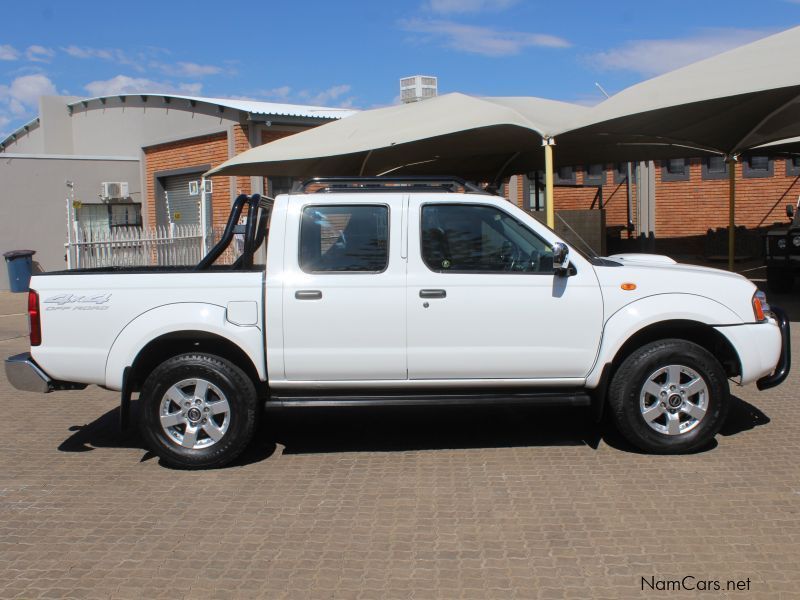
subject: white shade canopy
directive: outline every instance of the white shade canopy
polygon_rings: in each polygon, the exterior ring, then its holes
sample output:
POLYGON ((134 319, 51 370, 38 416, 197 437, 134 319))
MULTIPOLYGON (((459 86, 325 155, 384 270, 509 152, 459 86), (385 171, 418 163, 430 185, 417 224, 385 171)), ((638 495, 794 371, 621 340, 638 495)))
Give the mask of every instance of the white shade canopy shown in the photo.
POLYGON ((795 27, 629 87, 596 106, 585 117, 585 122, 563 135, 559 141, 566 146, 582 145, 585 153, 597 155, 605 149, 607 155, 634 158, 657 158, 664 144, 675 144, 685 156, 692 156, 704 150, 733 154, 773 141, 800 135, 800 32, 800 27, 795 27))
POLYGON ((210 171, 207 175, 283 175, 301 177, 316 175, 378 175, 390 170, 399 174, 452 174, 474 179, 493 179, 500 173, 531 171, 541 163, 541 142, 543 137, 556 135, 589 112, 587 108, 579 105, 531 97, 479 98, 457 93, 451 93, 420 102, 370 110, 248 150, 210 171))

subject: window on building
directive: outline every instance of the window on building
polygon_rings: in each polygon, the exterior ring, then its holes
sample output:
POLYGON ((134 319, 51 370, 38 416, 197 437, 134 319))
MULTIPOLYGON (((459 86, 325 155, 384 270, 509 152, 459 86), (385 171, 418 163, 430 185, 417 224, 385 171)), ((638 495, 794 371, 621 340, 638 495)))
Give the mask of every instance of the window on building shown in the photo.
POLYGON ((707 180, 720 179, 724 179, 728 177, 728 165, 724 157, 720 156, 711 156, 703 159, 702 164, 702 179, 707 180))
POLYGON ((684 159, 670 159, 662 161, 662 181, 666 182, 677 181, 688 181, 690 178, 690 171, 688 161, 684 159))
POLYGON ((570 166, 567 167, 560 167, 555 170, 554 177, 554 184, 576 184, 576 174, 574 168, 570 166))
POLYGON ((787 176, 800 176, 800 156, 795 156, 786 160, 786 172, 787 176))
MULTIPOLYGON (((616 163, 614 166, 614 184, 621 184, 626 182, 628 165, 629 163, 624 162, 622 163, 616 163)), ((635 183, 636 181, 636 163, 630 163, 631 168, 632 182, 635 183)))
POLYGON ((605 185, 606 173, 603 164, 593 164, 585 167, 584 174, 584 185, 605 185))
POLYGON ((302 270, 309 273, 340 272, 380 272, 386 269, 388 262, 388 222, 389 210, 387 206, 379 205, 357 205, 345 206, 309 206, 304 208, 301 223, 299 257, 299 263, 302 270))
POLYGON ((743 162, 743 177, 748 178, 753 178, 772 177, 774 170, 773 160, 767 156, 747 156, 743 162))
POLYGON ((428 268, 438 273, 457 272, 486 273, 553 273, 552 247, 530 230, 508 214, 494 207, 476 205, 432 204, 423 206, 421 227, 422 237, 422 258, 428 268))

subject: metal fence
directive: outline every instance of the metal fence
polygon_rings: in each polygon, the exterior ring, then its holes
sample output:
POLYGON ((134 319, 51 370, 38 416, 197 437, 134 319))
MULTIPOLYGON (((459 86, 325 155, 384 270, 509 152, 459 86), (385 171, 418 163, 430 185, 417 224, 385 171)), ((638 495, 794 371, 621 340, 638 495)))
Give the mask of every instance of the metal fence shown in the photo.
POLYGON ((143 266, 176 266, 197 264, 204 254, 202 230, 200 225, 173 225, 165 227, 146 228, 136 227, 122 227, 109 230, 77 229, 74 242, 65 244, 67 250, 75 260, 71 263, 77 268, 85 268, 118 266, 122 267, 143 266))

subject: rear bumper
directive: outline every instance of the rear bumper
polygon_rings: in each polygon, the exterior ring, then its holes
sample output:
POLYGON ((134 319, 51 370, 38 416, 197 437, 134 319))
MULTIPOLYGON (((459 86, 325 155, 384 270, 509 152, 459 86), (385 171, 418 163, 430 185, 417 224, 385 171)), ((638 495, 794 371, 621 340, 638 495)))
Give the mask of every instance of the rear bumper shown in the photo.
POLYGON ((56 381, 51 378, 38 366, 29 353, 24 353, 5 358, 5 372, 8 380, 14 388, 23 391, 43 393, 60 390, 67 390, 84 389, 86 384, 56 381))
POLYGON ((782 383, 788 376, 791 364, 791 351, 790 328, 788 317, 785 311, 777 307, 771 307, 771 310, 775 316, 779 326, 781 335, 781 351, 778 363, 773 373, 761 378, 757 382, 757 388, 760 390, 765 390, 776 386, 782 383))

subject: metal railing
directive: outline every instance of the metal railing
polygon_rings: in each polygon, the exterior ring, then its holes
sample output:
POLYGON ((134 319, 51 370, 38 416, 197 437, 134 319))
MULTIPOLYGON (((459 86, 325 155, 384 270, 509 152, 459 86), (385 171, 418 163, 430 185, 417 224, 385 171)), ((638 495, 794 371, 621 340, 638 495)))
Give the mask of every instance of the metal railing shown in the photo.
POLYGON ((102 230, 77 228, 74 240, 65 244, 66 251, 76 258, 74 264, 76 268, 155 266, 189 266, 196 265, 204 255, 202 230, 200 225, 174 225, 150 228, 132 227, 124 227, 102 230))

